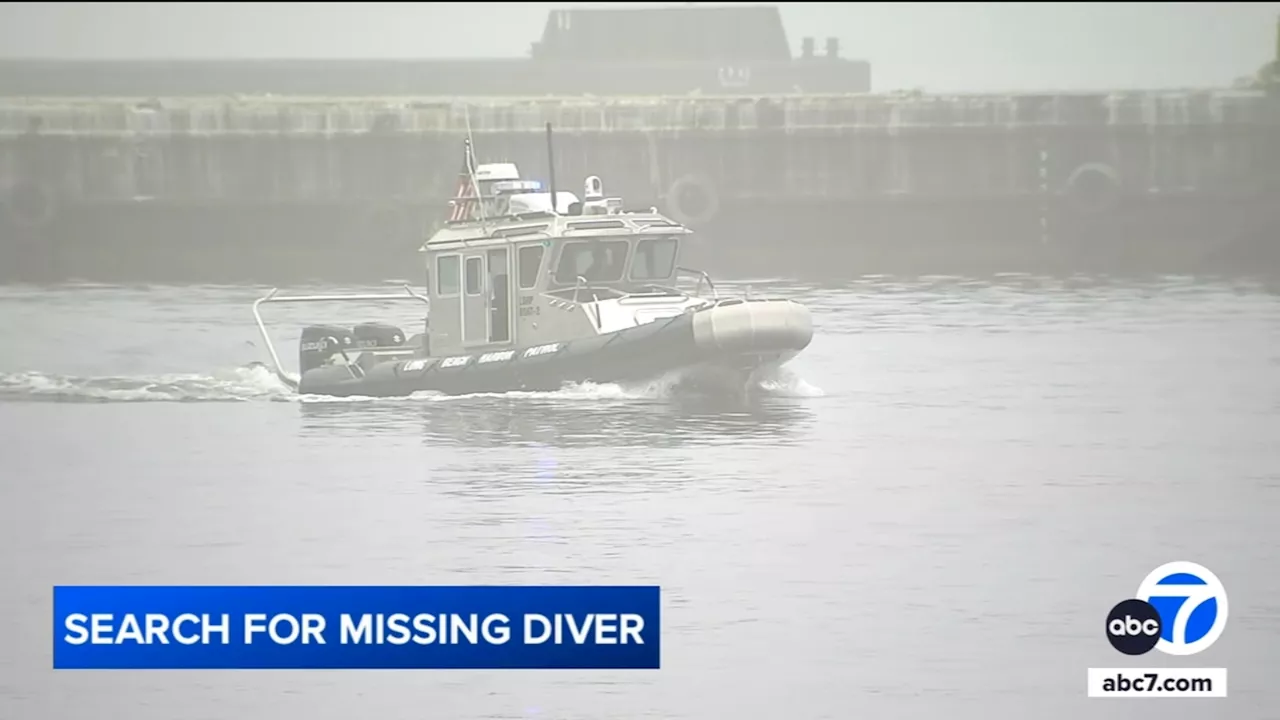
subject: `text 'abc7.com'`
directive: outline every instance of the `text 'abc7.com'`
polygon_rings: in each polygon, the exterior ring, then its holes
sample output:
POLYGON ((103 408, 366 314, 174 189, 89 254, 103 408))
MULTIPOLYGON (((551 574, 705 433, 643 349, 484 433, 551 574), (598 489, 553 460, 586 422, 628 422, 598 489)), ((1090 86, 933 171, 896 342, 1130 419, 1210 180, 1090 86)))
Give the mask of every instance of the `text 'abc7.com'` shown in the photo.
MULTIPOLYGON (((1223 584, 1210 570, 1193 562, 1179 561, 1165 564, 1154 570, 1141 582, 1134 597, 1120 602, 1111 609, 1106 619, 1106 636, 1114 649, 1128 656, 1140 656, 1155 650, 1167 655, 1183 657, 1198 654, 1213 645, 1224 631, 1228 617, 1228 598, 1223 584)), ((1142 668, 1088 668, 1088 697, 1227 697, 1227 668, 1199 668, 1177 667, 1142 668)))

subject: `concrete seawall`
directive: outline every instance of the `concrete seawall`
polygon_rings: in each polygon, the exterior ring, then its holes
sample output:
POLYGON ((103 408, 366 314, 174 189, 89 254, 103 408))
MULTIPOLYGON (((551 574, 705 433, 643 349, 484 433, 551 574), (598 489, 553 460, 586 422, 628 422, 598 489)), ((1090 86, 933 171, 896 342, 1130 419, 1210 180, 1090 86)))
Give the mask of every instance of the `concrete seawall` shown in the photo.
POLYGON ((747 276, 879 272, 972 272, 1082 269, 1183 272, 1214 262, 1248 270, 1276 260, 1280 171, 1280 98, 1262 91, 1212 91, 950 96, 896 95, 495 99, 241 97, 237 98, 83 99, 0 99, 0 279, 67 278, 236 282, 253 278, 337 281, 414 276, 406 267, 424 236, 442 219, 460 173, 462 139, 471 129, 480 161, 516 161, 526 177, 548 180, 544 123, 556 126, 555 176, 561 189, 580 191, 585 176, 597 175, 630 206, 656 206, 699 232, 704 267, 747 276))
POLYGON ((1064 189, 1072 173, 1087 165, 1106 169, 1126 192, 1244 192, 1276 173, 1280 104, 1259 91, 1028 95, 643 98, 639 99, 506 99, 462 102, 413 98, 39 99, 0 99, 0 188, 35 180, 67 202, 124 203, 362 202, 375 199, 433 203, 450 194, 458 166, 458 141, 471 128, 482 160, 513 159, 530 175, 546 178, 543 123, 553 122, 559 138, 558 177, 574 190, 585 173, 602 174, 610 189, 646 203, 662 199, 674 181, 689 174, 705 178, 721 197, 774 196, 848 198, 1018 195, 1064 189))

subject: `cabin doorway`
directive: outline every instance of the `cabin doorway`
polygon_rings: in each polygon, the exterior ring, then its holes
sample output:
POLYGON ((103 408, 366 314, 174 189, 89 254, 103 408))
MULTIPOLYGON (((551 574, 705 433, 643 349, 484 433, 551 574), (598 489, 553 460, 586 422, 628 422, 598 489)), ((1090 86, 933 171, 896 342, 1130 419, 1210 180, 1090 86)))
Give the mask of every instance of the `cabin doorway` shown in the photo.
POLYGON ((509 252, 507 248, 490 249, 487 254, 487 267, 489 283, 489 343, 507 343, 511 341, 511 296, 509 260, 509 252))
POLYGON ((469 346, 488 344, 489 303, 486 288, 487 284, 486 259, 485 255, 468 253, 463 256, 462 334, 463 344, 469 346))

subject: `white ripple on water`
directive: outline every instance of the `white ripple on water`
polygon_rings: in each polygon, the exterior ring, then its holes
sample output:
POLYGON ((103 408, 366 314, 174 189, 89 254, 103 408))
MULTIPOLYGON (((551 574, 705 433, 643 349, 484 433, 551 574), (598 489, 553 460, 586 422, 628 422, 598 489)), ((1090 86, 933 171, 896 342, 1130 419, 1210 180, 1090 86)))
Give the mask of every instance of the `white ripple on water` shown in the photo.
POLYGON ((259 400, 289 401, 298 398, 288 387, 264 368, 237 368, 210 374, 183 373, 136 376, 111 376, 85 377, 44 373, 37 371, 0 374, 0 400, 9 401, 88 402, 220 402, 259 400))
MULTIPOLYGON (((131 402, 248 402, 343 403, 404 402, 406 398, 377 398, 365 396, 336 397, 297 394, 264 366, 229 368, 211 374, 177 373, 149 375, 88 377, 34 372, 0 373, 0 402, 126 403, 131 402)), ((675 394, 678 377, 668 376, 650 382, 623 385, 587 383, 568 384, 559 391, 521 391, 451 395, 429 392, 414 393, 408 400, 442 402, 484 398, 582 400, 633 400, 666 398, 675 394)), ((814 397, 822 395, 822 391, 788 369, 784 368, 760 378, 755 386, 761 393, 777 397, 814 397)))

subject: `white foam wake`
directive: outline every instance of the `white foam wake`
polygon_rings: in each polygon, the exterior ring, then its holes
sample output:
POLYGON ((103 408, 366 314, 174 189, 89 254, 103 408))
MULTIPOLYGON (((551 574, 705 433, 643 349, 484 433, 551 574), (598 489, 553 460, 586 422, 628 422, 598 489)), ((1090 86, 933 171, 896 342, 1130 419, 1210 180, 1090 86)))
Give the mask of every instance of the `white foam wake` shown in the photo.
POLYGON ((825 396, 825 392, 820 388, 810 383, 789 367, 782 366, 761 375, 757 380, 758 389, 765 394, 774 397, 799 398, 812 398, 825 396))
POLYGON ((180 373, 143 376, 107 376, 91 377, 51 374, 36 371, 0 374, 0 401, 93 402, 239 402, 256 400, 277 401, 293 401, 297 395, 264 367, 230 369, 209 374, 180 373))
MULTIPOLYGON (((223 370, 210 374, 170 374, 135 376, 107 376, 93 377, 51 374, 35 371, 0 374, 0 402, 246 402, 251 401, 321 403, 350 402, 455 402, 481 398, 524 399, 578 401, 623 400, 659 400, 669 398, 681 391, 681 375, 673 374, 649 382, 624 384, 598 383, 575 383, 551 392, 521 391, 451 395, 429 392, 416 393, 408 398, 335 397, 297 394, 262 365, 223 370)), ((783 367, 765 374, 753 382, 753 389, 763 394, 778 397, 813 397, 822 395, 822 391, 783 367)))

